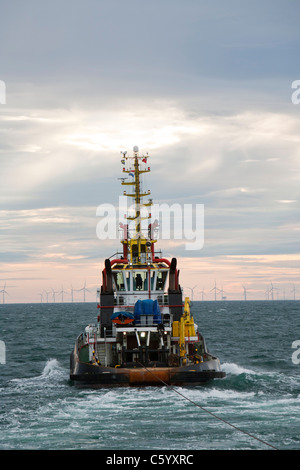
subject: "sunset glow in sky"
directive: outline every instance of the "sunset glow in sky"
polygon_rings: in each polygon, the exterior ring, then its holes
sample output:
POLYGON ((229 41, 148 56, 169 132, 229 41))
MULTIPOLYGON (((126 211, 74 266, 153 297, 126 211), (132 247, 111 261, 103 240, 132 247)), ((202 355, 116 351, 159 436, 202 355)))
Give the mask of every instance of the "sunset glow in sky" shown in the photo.
POLYGON ((298 62, 300 33, 299 24, 300 3, 294 0, 256 0, 249 2, 234 0, 208 2, 200 0, 120 1, 73 0, 45 2, 29 0, 2 3, 0 20, 0 78, 6 85, 6 104, 0 104, 1 216, 0 292, 5 284, 5 303, 42 301, 62 301, 61 290, 65 290, 64 301, 71 301, 71 288, 76 301, 82 301, 84 283, 88 289, 86 300, 95 301, 104 260, 120 249, 118 241, 97 239, 97 206, 108 203, 116 205, 123 189, 118 178, 122 177, 121 150, 131 152, 134 145, 148 153, 151 172, 144 180, 145 189, 150 189, 154 203, 204 204, 204 247, 200 250, 186 251, 184 240, 161 240, 158 244, 166 257, 178 257, 181 284, 188 296, 194 287, 194 299, 214 300, 214 283, 229 300, 243 300, 246 287, 248 300, 267 299, 267 290, 273 285, 273 299, 300 299, 300 106, 292 102, 292 82, 300 78, 298 62))

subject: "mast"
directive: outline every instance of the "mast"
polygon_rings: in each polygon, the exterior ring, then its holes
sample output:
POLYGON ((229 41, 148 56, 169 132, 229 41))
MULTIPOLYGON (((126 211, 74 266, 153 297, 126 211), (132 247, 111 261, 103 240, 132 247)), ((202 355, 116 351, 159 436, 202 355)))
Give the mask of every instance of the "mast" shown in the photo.
POLYGON ((129 185, 134 186, 134 192, 130 194, 124 191, 125 196, 134 198, 135 204, 133 216, 127 216, 127 220, 131 221, 135 221, 135 230, 132 236, 128 229, 128 224, 124 228, 124 240, 122 240, 124 251, 124 257, 129 259, 129 262, 137 264, 142 264, 145 262, 153 259, 153 244, 156 240, 152 240, 151 219, 151 212, 146 217, 142 216, 142 207, 150 207, 152 204, 152 199, 149 199, 147 203, 143 202, 142 198, 151 194, 149 189, 147 192, 142 192, 140 175, 141 177, 141 174, 150 172, 150 167, 146 167, 148 156, 139 155, 139 149, 136 145, 133 149, 133 156, 127 156, 127 152, 121 152, 123 156, 121 163, 126 166, 123 167, 123 173, 127 173, 132 180, 133 181, 128 181, 122 180, 122 185, 129 185), (149 220, 147 235, 146 237, 142 232, 142 220, 147 219, 149 220), (143 162, 145 164, 143 168, 142 167, 143 162))

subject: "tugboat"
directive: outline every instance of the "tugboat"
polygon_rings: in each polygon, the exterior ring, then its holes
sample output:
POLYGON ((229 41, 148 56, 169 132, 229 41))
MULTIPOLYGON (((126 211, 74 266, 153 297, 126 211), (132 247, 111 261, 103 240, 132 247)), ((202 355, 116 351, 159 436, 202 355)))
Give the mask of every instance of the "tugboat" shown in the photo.
POLYGON ((198 330, 190 311, 191 302, 187 296, 183 301, 183 294, 179 281, 179 272, 176 258, 166 259, 155 249, 154 228, 149 213, 145 231, 142 226, 142 208, 153 205, 151 199, 145 204, 142 198, 150 195, 150 191, 142 192, 141 183, 141 175, 150 171, 148 164, 148 154, 140 156, 138 147, 134 147, 132 157, 122 151, 123 174, 122 185, 131 185, 134 189, 130 195, 125 190, 123 195, 134 198, 134 212, 131 217, 127 216, 126 222, 134 221, 135 229, 130 234, 129 223, 123 224, 122 252, 105 260, 100 292, 99 313, 97 323, 88 325, 78 337, 70 357, 70 379, 77 386, 98 388, 102 387, 123 386, 195 385, 204 383, 212 379, 225 377, 218 358, 209 353, 204 339, 198 330))

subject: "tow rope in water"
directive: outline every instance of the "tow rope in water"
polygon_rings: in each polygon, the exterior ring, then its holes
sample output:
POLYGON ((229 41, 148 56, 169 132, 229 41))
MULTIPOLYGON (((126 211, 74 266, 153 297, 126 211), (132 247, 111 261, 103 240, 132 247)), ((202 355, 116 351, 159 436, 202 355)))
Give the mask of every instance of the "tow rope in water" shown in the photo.
POLYGON ((198 404, 193 401, 181 393, 172 386, 164 381, 154 373, 141 363, 139 363, 143 368, 149 372, 155 377, 159 380, 170 389, 179 395, 183 398, 202 410, 203 411, 209 414, 215 418, 232 427, 238 431, 241 432, 275 450, 279 450, 279 449, 267 442, 232 424, 222 418, 219 417, 210 411, 198 404))

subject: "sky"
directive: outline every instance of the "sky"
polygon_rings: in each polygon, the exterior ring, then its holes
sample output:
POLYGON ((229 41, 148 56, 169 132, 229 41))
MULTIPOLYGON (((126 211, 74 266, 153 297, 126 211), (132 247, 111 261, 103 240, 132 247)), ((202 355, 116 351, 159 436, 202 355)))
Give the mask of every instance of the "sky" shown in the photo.
POLYGON ((200 0, 106 1, 99 0, 71 1, 0 0, 0 81, 5 84, 5 103, 0 101, 0 123, 1 199, 0 298, 8 303, 48 301, 62 301, 61 291, 65 290, 64 301, 70 301, 72 288, 75 302, 84 300, 82 288, 87 285, 86 300, 96 301, 96 288, 100 286, 104 260, 120 248, 118 240, 99 240, 96 231, 98 222, 97 207, 106 204, 117 205, 123 189, 118 178, 122 177, 121 151, 132 152, 133 146, 138 145, 141 153, 148 153, 151 172, 143 181, 155 203, 204 205, 204 243, 202 249, 186 250, 186 240, 160 240, 157 244, 167 258, 177 257, 181 283, 185 293, 197 300, 214 300, 214 285, 230 300, 252 300, 300 298, 300 189, 299 105, 292 100, 292 82, 300 80, 299 59, 300 32, 299 23, 300 3, 296 0, 217 0, 210 2, 200 0))

